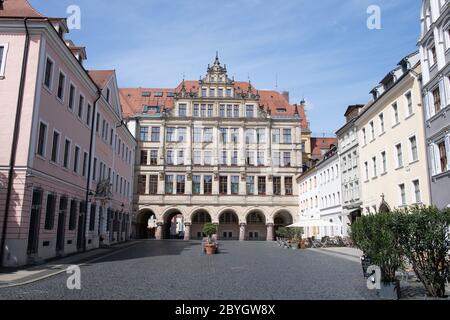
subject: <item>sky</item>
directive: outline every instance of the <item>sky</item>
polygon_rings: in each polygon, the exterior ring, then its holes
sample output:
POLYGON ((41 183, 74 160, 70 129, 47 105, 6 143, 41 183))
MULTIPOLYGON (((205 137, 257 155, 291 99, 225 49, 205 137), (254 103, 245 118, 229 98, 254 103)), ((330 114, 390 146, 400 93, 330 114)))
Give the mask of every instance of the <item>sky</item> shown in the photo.
POLYGON ((136 87, 175 88, 185 75, 186 79, 197 80, 206 73, 207 65, 213 62, 217 50, 222 63, 227 65, 229 76, 241 81, 251 80, 253 85, 259 89, 273 89, 290 92, 291 103, 298 103, 304 98, 307 103, 307 112, 313 133, 318 136, 331 135, 345 123, 344 112, 349 104, 365 104, 370 98, 369 92, 405 56, 417 49, 416 45, 420 35, 420 0, 412 0, 181 0, 29 0, 36 10, 47 16, 58 17, 68 17, 67 8, 71 5, 79 6, 81 14, 81 29, 72 31, 66 36, 79 45, 86 46, 88 58, 86 65, 87 69, 116 69, 119 87, 136 87), (378 5, 381 10, 381 29, 371 30, 367 27, 368 14, 367 10, 370 5, 378 5))

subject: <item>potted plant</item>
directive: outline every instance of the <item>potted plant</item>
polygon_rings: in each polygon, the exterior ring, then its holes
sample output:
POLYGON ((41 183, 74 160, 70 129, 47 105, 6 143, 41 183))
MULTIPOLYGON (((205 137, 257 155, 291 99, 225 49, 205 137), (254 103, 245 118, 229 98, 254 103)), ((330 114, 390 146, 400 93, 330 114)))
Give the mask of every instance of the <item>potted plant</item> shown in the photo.
POLYGON ((384 299, 399 299, 400 295, 400 289, 399 282, 396 277, 396 272, 403 264, 403 257, 400 249, 396 242, 396 237, 391 227, 393 218, 392 213, 377 213, 359 218, 351 227, 351 236, 357 248, 363 251, 365 255, 370 259, 371 264, 380 268, 381 274, 381 279, 375 279, 380 282, 378 295, 384 299))
POLYGON ((217 250, 217 244, 212 241, 212 236, 217 233, 217 226, 211 223, 206 223, 203 228, 203 232, 207 237, 207 242, 205 245, 204 243, 206 254, 209 255, 215 254, 217 250))

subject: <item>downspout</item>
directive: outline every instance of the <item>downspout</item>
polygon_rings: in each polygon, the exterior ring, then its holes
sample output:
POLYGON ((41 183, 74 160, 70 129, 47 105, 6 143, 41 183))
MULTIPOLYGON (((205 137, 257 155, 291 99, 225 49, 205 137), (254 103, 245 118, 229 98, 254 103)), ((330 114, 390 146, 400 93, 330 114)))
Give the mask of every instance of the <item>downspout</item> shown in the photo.
POLYGON ((14 168, 16 163, 16 159, 19 135, 20 133, 20 124, 23 105, 24 91, 25 82, 29 52, 30 35, 27 24, 28 18, 24 18, 24 25, 26 34, 22 64, 21 74, 15 120, 13 136, 9 166, 8 181, 5 205, 2 233, 0 251, 0 266, 2 266, 4 258, 7 227, 12 190, 14 178, 14 168))
POLYGON ((94 103, 92 117, 91 132, 89 150, 88 170, 87 177, 87 181, 86 190, 84 214, 82 220, 82 243, 83 251, 86 251, 86 219, 89 199, 90 191, 90 186, 92 177, 91 176, 91 171, 93 155, 93 146, 94 136, 96 128, 95 127, 96 120, 97 106, 98 102, 102 96, 101 89, 98 88, 98 96, 94 103))

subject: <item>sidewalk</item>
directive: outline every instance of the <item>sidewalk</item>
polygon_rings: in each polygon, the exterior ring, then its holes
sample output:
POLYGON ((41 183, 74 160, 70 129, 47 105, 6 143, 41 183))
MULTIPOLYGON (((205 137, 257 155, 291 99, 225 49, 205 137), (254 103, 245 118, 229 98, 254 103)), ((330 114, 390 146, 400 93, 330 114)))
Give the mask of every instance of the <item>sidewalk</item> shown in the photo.
POLYGON ((360 250, 355 248, 341 247, 329 247, 331 248, 326 248, 308 249, 308 250, 316 252, 346 259, 354 262, 361 263, 361 257, 364 253, 360 250))
POLYGON ((67 268, 72 265, 82 265, 87 263, 91 263, 123 250, 134 246, 141 241, 130 241, 128 242, 119 244, 104 248, 100 248, 89 251, 50 261, 42 265, 22 268, 8 268, 0 269, 0 289, 3 288, 23 285, 37 281, 62 273, 66 272, 67 268))

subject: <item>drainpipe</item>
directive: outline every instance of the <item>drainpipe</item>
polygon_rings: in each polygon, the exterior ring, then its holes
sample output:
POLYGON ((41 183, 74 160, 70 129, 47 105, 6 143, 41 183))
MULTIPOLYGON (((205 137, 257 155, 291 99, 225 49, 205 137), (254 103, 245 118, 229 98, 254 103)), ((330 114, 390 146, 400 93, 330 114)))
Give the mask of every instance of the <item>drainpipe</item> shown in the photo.
POLYGON ((89 156, 88 164, 87 183, 86 188, 85 205, 81 228, 82 228, 82 243, 83 251, 86 251, 86 219, 89 199, 90 191, 90 186, 92 177, 91 170, 93 155, 93 144, 95 131, 96 129, 95 125, 97 118, 96 120, 97 106, 98 102, 102 96, 101 89, 98 88, 97 92, 98 96, 94 103, 92 116, 91 133, 90 137, 89 156))
POLYGON ((24 90, 29 52, 29 44, 30 36, 27 24, 28 18, 24 18, 24 25, 26 34, 22 64, 21 74, 16 112, 13 136, 9 166, 8 181, 5 205, 0 251, 0 266, 2 266, 4 258, 7 227, 11 198, 14 176, 14 169, 16 162, 17 149, 18 145, 18 140, 20 132, 20 127, 21 115, 23 106, 24 90))

